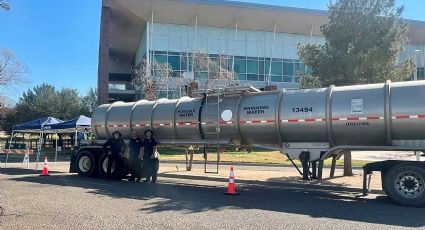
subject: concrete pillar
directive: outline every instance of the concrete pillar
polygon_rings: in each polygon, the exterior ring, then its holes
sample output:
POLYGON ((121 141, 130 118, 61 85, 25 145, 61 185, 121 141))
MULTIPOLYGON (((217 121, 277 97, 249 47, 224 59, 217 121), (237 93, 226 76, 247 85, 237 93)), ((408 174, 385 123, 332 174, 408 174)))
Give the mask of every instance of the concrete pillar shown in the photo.
POLYGON ((98 103, 103 104, 108 103, 109 85, 109 28, 110 8, 102 5, 101 17, 100 32, 99 53, 98 76, 98 103))

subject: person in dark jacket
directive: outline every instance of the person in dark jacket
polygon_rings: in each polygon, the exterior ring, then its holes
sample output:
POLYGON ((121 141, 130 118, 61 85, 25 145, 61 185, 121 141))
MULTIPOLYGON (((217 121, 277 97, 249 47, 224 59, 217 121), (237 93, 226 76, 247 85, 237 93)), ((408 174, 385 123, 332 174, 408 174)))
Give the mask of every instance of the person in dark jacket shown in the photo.
POLYGON ((132 137, 130 140, 128 145, 129 149, 129 164, 131 175, 129 181, 140 181, 141 175, 141 162, 139 159, 140 150, 142 146, 142 141, 138 136, 137 132, 136 131, 132 131, 132 137))
POLYGON ((147 130, 143 133, 145 134, 145 138, 142 143, 142 147, 140 151, 141 158, 143 159, 143 168, 145 172, 146 178, 145 183, 149 183, 152 179, 152 183, 156 183, 157 179, 157 174, 159 167, 159 159, 155 157, 155 152, 157 152, 157 143, 153 136, 153 131, 151 130, 147 130))
POLYGON ((119 131, 115 131, 112 136, 114 136, 106 142, 103 146, 104 152, 108 152, 108 161, 107 170, 106 174, 108 178, 112 178, 112 174, 111 170, 113 162, 115 161, 115 170, 117 173, 117 170, 121 169, 122 165, 122 154, 126 151, 127 147, 122 137, 122 135, 119 131))

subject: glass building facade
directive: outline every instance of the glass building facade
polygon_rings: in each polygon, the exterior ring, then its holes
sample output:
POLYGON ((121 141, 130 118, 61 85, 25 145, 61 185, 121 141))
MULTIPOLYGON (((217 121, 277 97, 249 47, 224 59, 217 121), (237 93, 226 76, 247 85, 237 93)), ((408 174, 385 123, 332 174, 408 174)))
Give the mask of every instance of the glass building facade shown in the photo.
MULTIPOLYGON (((183 88, 190 79, 198 80, 200 88, 205 87, 207 76, 217 76, 217 64, 200 67, 195 67, 199 60, 191 61, 194 54, 200 52, 209 56, 209 60, 220 60, 220 77, 229 75, 222 67, 235 73, 239 85, 249 85, 259 88, 274 84, 279 89, 298 89, 298 72, 310 72, 311 70, 303 64, 297 54, 298 44, 325 44, 325 39, 319 29, 328 22, 328 12, 320 10, 231 1, 201 0, 180 1, 156 0, 130 1, 110 0, 102 2, 101 29, 99 48, 99 67, 98 76, 99 100, 103 103, 120 100, 127 101, 137 100, 143 92, 140 86, 132 84, 137 65, 145 58, 149 62, 155 60, 160 63, 168 63, 172 70, 174 89, 180 84, 183 88), (221 62, 224 57, 225 65, 221 62)), ((408 59, 412 60, 418 67, 411 79, 425 79, 425 21, 405 20, 408 25, 406 36, 408 40, 403 49, 396 57, 399 62, 408 59)), ((173 94, 167 87, 171 84, 157 83, 161 96, 173 94)), ((155 77, 161 75, 159 70, 152 69, 155 77)), ((216 84, 212 87, 222 87, 216 84)))
MULTIPOLYGON (((135 63, 139 63, 146 55, 149 51, 150 57, 161 63, 169 63, 172 68, 175 75, 182 74, 185 72, 192 72, 191 57, 191 53, 198 51, 207 53, 212 60, 225 56, 228 64, 227 68, 235 72, 238 79, 242 82, 253 82, 264 83, 268 80, 284 87, 291 88, 296 87, 296 74, 298 70, 309 71, 298 58, 297 53, 297 45, 310 43, 319 44, 325 43, 324 37, 297 35, 291 34, 244 30, 238 30, 234 28, 222 28, 167 24, 157 23, 148 23, 136 53, 135 63)), ((201 72, 194 72, 193 74, 195 79, 205 79, 211 70, 201 72)))
MULTIPOLYGON (((311 71, 299 59, 297 52, 297 44, 325 44, 325 38, 320 36, 310 36, 293 34, 246 30, 239 30, 235 28, 222 28, 199 26, 167 24, 161 23, 147 23, 144 33, 139 43, 135 59, 135 64, 139 63, 149 53, 149 58, 153 58, 160 63, 169 63, 173 71, 173 76, 180 76, 186 72, 192 72, 191 53, 198 51, 207 53, 212 60, 217 59, 221 54, 228 58, 228 69, 234 71, 241 84, 248 83, 257 86, 265 85, 267 80, 281 88, 297 88, 297 71, 307 72, 311 71)), ((417 79, 425 79, 425 52, 425 45, 406 44, 398 56, 399 61, 411 58, 417 65, 417 79)), ((195 79, 206 79, 209 73, 208 71, 192 73, 195 79)))
POLYGON ((398 61, 402 61, 410 58, 417 67, 416 76, 412 76, 412 78, 416 77, 418 81, 419 80, 425 80, 425 45, 417 44, 405 44, 403 47, 403 51, 401 51, 398 55, 398 61))

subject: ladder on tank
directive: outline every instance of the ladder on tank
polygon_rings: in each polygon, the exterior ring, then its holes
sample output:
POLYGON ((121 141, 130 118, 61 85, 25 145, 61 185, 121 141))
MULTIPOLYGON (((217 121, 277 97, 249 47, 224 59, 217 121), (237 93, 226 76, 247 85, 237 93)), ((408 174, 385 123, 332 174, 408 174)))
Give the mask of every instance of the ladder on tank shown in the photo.
POLYGON ((204 142, 205 140, 204 147, 204 173, 214 173, 219 174, 220 152, 220 147, 221 149, 220 140, 220 102, 221 98, 220 96, 221 92, 212 94, 210 95, 216 97, 212 103, 208 102, 208 96, 210 96, 207 91, 205 94, 205 110, 204 142), (216 171, 208 171, 208 152, 209 148, 215 149, 216 155, 216 171), (215 106, 215 109, 208 108, 211 106, 215 106), (213 128, 215 129, 212 132, 211 129, 213 128), (209 139, 212 141, 209 143, 209 139), (215 127, 210 127, 212 125, 215 127))

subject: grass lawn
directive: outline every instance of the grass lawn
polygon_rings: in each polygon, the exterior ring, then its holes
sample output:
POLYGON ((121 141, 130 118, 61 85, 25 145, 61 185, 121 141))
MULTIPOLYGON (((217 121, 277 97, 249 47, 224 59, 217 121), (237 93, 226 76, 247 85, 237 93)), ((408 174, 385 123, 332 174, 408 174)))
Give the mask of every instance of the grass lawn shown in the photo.
MULTIPOLYGON (((220 162, 227 162, 259 164, 270 164, 289 165, 293 165, 286 156, 277 151, 253 151, 249 153, 247 152, 235 152, 227 151, 220 154, 220 162)), ((161 161, 185 161, 185 155, 183 150, 175 150, 175 152, 171 149, 167 148, 163 150, 159 149, 161 156, 161 161)), ((366 161, 352 160, 352 167, 361 167, 370 162, 366 161)), ((200 151, 196 151, 194 155, 194 161, 204 161, 203 155, 200 151)), ((208 152, 208 159, 212 161, 216 159, 216 152, 208 152)), ((331 159, 325 160, 325 166, 329 166, 331 163, 331 159)), ((343 166, 343 160, 337 160, 337 166, 343 166)), ((293 160, 297 165, 301 166, 300 162, 297 160, 293 160)))

